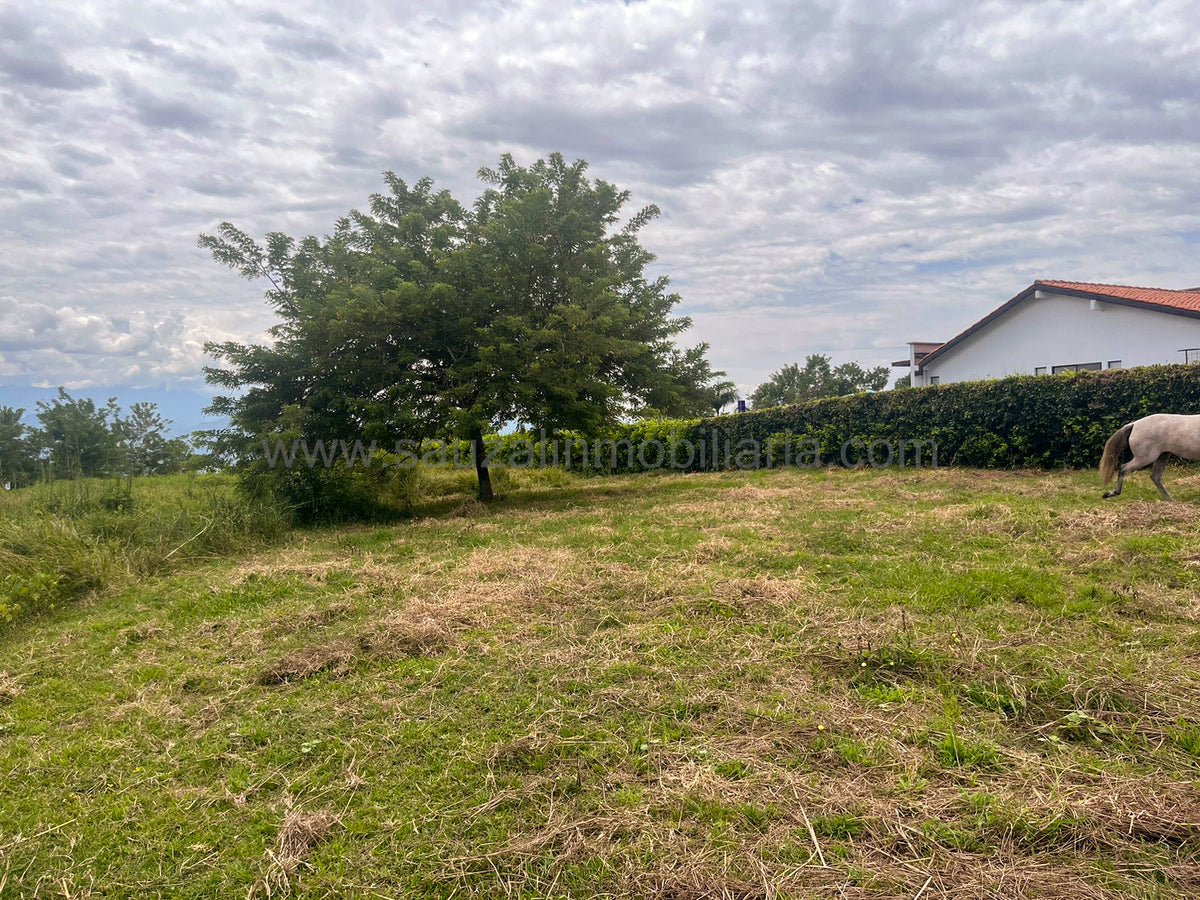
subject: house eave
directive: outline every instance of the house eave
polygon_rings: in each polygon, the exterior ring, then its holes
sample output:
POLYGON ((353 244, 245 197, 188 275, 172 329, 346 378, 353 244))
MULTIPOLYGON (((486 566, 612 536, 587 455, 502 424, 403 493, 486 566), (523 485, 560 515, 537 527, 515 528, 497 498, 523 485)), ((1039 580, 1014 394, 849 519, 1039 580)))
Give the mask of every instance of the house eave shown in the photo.
POLYGON ((1039 290, 1048 292, 1094 300, 1108 304, 1148 310, 1155 312, 1191 318, 1200 318, 1200 311, 1119 297, 1101 293, 1044 285, 1039 285, 1039 290))

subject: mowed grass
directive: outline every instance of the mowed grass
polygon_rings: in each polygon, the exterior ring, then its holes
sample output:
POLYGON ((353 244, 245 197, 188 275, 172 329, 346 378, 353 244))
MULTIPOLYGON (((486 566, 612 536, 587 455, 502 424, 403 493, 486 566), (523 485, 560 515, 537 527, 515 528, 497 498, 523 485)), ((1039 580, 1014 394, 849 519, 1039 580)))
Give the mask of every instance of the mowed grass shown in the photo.
POLYGON ((1195 897, 1200 890, 1200 478, 1183 469, 1167 476, 1181 502, 1159 502, 1138 475, 1118 500, 1101 502, 1095 474, 942 471, 786 471, 576 480, 562 475, 507 479, 508 498, 486 508, 451 492, 397 525, 297 532, 274 549, 209 560, 13 624, 0 639, 0 896, 570 897, 1195 897))

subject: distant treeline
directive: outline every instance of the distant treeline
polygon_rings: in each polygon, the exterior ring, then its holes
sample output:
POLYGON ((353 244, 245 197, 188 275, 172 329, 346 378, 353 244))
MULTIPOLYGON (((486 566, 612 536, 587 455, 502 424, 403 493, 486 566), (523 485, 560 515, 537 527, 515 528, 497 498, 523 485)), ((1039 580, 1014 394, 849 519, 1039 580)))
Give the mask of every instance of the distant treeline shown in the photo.
POLYGON ((161 474, 179 471, 191 455, 191 447, 185 439, 166 437, 166 431, 171 423, 160 415, 156 404, 143 402, 133 404, 126 413, 118 406, 114 397, 101 406, 89 398, 75 398, 59 387, 57 398, 50 401, 38 401, 35 417, 37 425, 26 423, 23 409, 0 405, 0 486, 18 487, 30 484, 45 476, 68 479, 95 476, 161 474))

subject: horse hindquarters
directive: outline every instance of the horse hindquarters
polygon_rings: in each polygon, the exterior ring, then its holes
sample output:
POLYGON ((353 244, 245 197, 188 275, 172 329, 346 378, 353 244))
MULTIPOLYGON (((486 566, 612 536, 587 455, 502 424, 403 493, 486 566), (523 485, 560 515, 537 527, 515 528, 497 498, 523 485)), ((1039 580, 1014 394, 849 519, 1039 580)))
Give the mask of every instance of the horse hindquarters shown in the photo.
POLYGON ((1170 499, 1170 495, 1162 485, 1161 480, 1166 461, 1164 445, 1166 442, 1161 431, 1160 422, 1141 420, 1130 425, 1126 444, 1134 457, 1119 467, 1117 487, 1104 497, 1112 497, 1121 494, 1124 477, 1148 466, 1153 466, 1150 477, 1164 499, 1170 499))

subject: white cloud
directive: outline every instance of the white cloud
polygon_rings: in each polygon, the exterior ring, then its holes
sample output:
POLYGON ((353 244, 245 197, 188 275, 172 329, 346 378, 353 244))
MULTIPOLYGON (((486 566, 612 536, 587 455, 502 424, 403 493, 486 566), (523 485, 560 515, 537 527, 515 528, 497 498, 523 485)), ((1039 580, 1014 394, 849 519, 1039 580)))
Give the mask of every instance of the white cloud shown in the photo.
POLYGON ((206 340, 237 340, 254 333, 252 316, 238 315, 234 330, 203 311, 150 313, 136 309, 126 314, 87 311, 73 306, 56 307, 0 296, 0 377, 7 381, 39 385, 61 384, 72 388, 115 383, 132 387, 195 385, 207 360, 202 347, 206 340))

